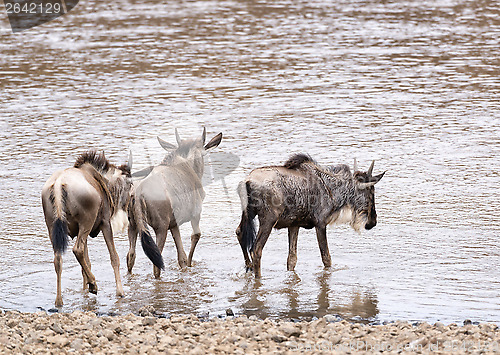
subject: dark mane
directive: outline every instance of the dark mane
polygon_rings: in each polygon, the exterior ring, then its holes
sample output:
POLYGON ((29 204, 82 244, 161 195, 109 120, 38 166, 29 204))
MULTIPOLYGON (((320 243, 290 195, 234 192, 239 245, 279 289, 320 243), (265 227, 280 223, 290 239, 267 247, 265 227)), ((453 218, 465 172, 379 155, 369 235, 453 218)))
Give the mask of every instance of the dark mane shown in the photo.
POLYGON ((290 169, 298 169, 303 163, 310 162, 314 162, 314 160, 307 154, 302 153, 298 153, 298 154, 293 155, 284 163, 284 167, 290 169))
POLYGON ((79 168, 86 163, 90 164, 97 170, 103 173, 105 173, 110 169, 111 165, 105 156, 103 151, 99 152, 98 153, 95 149, 91 149, 81 154, 77 159, 74 165, 75 168, 79 168))
POLYGON ((123 174, 127 177, 132 177, 130 168, 127 164, 123 164, 118 167, 118 169, 122 171, 123 174))
POLYGON ((340 164, 340 165, 333 166, 335 165, 327 166, 325 169, 334 174, 342 173, 346 174, 350 174, 352 175, 351 171, 348 165, 344 164, 340 164))
POLYGON ((163 165, 166 166, 171 165, 173 161, 175 156, 176 156, 176 151, 173 151, 166 155, 159 165, 163 165))

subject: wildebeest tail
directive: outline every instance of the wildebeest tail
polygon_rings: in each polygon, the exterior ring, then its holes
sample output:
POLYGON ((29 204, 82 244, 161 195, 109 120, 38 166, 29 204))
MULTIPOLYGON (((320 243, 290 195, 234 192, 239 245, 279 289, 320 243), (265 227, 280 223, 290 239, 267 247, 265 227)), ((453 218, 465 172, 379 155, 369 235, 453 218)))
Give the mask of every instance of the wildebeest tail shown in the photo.
POLYGON ((141 240, 141 244, 144 252, 154 265, 161 269, 164 269, 164 263, 160 252, 158 247, 151 236, 148 230, 145 230, 140 231, 141 240))
POLYGON ((145 202, 141 199, 133 199, 132 204, 133 202, 134 220, 139 234, 141 239, 141 243, 143 250, 146 255, 155 266, 161 269, 164 269, 164 264, 162 256, 160 251, 147 228, 144 215, 143 210, 145 210, 145 202))
POLYGON ((64 253, 69 243, 68 232, 68 228, 66 218, 64 211, 64 206, 66 202, 67 195, 66 186, 61 184, 57 191, 60 192, 56 194, 54 186, 51 188, 49 198, 52 206, 55 219, 52 226, 52 236, 51 240, 54 252, 64 253))
POLYGON ((238 192, 240 196, 242 207, 242 217, 239 229, 241 244, 250 252, 253 248, 256 236, 255 220, 254 220, 256 215, 253 206, 251 199, 250 188, 251 190, 250 183, 251 182, 245 181, 238 184, 238 192))
POLYGON ((54 252, 64 253, 69 243, 68 232, 67 222, 61 218, 57 218, 53 223, 52 232, 52 244, 54 252))

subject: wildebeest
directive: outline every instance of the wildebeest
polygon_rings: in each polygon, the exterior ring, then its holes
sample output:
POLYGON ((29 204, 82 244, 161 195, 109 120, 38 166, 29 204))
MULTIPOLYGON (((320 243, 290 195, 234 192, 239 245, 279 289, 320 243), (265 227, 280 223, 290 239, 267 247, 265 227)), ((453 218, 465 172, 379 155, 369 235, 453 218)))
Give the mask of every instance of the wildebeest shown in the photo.
POLYGON ((66 249, 69 242, 68 235, 73 238, 77 236, 73 251, 82 269, 84 288, 88 287, 90 292, 96 294, 98 289, 95 278, 91 271, 91 266, 88 254, 87 243, 87 236, 95 237, 102 231, 110 256, 111 263, 114 272, 118 297, 124 295, 119 270, 119 259, 114 244, 113 238, 112 223, 126 215, 130 198, 130 192, 132 184, 130 172, 131 168, 131 161, 118 167, 110 163, 106 158, 103 152, 89 150, 78 157, 73 167, 56 172, 47 180, 42 190, 42 204, 46 223, 54 252, 54 263, 57 276, 57 287, 56 306, 63 306, 61 290, 62 254, 66 249))
POLYGON ((158 137, 160 145, 169 152, 158 166, 150 169, 149 175, 136 186, 132 201, 133 207, 129 212, 129 239, 130 247, 127 257, 128 272, 131 272, 135 261, 135 249, 138 233, 141 237, 141 242, 144 247, 150 237, 147 225, 152 227, 156 235, 156 240, 159 252, 145 249, 145 253, 154 264, 154 274, 157 279, 164 264, 161 255, 165 243, 168 230, 171 231, 177 250, 178 262, 180 267, 191 266, 194 252, 201 235, 199 225, 202 209, 202 204, 205 194, 202 184, 202 178, 204 170, 204 156, 208 150, 215 148, 221 143, 222 133, 218 134, 206 144, 206 128, 200 137, 195 139, 181 139, 177 130, 175 130, 177 146, 169 143, 158 137), (178 226, 190 221, 193 229, 191 237, 191 247, 188 258, 186 258, 178 226))
POLYGON ((306 154, 297 154, 289 158, 283 166, 273 166, 258 168, 252 171, 246 179, 239 184, 238 189, 242 205, 242 218, 236 233, 244 255, 247 271, 252 269, 258 279, 261 275, 260 265, 263 248, 273 227, 277 229, 288 228, 289 250, 287 265, 288 270, 294 270, 297 259, 297 240, 299 228, 315 229, 324 267, 331 267, 331 259, 327 242, 326 229, 329 224, 349 223, 357 232, 363 227, 368 230, 376 225, 374 185, 384 176, 385 172, 376 176, 372 176, 374 161, 367 172, 358 171, 356 162, 353 174, 347 165, 329 166, 322 167, 306 154), (259 228, 256 234, 254 222, 256 215, 259 220, 259 228))

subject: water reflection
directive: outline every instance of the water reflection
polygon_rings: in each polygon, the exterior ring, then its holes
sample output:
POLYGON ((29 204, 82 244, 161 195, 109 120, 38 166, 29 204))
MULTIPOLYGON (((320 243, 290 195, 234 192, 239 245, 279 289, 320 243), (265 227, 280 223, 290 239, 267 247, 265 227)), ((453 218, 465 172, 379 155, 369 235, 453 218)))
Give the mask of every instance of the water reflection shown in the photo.
POLYGON ((281 293, 284 297, 287 302, 286 308, 288 309, 289 317, 292 318, 297 318, 301 317, 299 309, 300 307, 299 297, 300 295, 298 291, 300 284, 301 280, 297 273, 290 271, 285 279, 283 284, 283 288, 281 289, 281 293))
POLYGON ((241 312, 249 316, 254 315, 262 318, 279 316, 288 319, 309 319, 326 315, 338 315, 343 318, 355 319, 359 321, 374 321, 379 313, 377 295, 372 289, 358 287, 349 292, 336 290, 335 270, 325 269, 315 275, 315 287, 303 282, 296 272, 287 272, 285 278, 279 283, 273 283, 271 290, 261 280, 256 280, 251 276, 246 276, 244 286, 231 301, 244 300, 241 304, 241 312), (279 305, 275 305, 271 299, 278 298, 279 305), (278 309, 270 309, 270 304, 278 309))

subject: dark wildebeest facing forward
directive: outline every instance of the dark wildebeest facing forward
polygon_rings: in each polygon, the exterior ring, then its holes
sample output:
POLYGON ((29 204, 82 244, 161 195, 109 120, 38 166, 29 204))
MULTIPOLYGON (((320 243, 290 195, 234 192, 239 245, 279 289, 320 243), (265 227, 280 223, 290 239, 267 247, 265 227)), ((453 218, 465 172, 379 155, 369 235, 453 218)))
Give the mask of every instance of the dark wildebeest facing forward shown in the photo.
POLYGON ((218 134, 205 145, 206 135, 205 128, 200 138, 182 140, 176 128, 175 133, 178 146, 166 142, 158 137, 161 146, 170 153, 166 155, 161 164, 151 169, 149 175, 136 186, 132 201, 133 205, 129 212, 129 239, 130 247, 127 257, 128 272, 131 272, 135 261, 135 250, 137 235, 140 235, 143 248, 151 237, 147 228, 148 223, 155 232, 158 249, 153 252, 144 251, 154 265, 154 274, 157 279, 163 266, 163 261, 161 255, 166 239, 167 231, 171 231, 177 250, 178 262, 181 268, 191 265, 194 252, 201 235, 199 225, 202 208, 202 203, 205 195, 201 180, 204 172, 204 156, 207 151, 218 146, 222 138, 222 133, 218 134), (194 232, 191 236, 191 247, 188 258, 186 258, 178 226, 190 221, 194 232))
POLYGON ((383 177, 384 173, 372 177, 374 162, 366 172, 357 171, 356 163, 352 174, 347 165, 322 167, 307 155, 298 154, 293 156, 282 166, 263 167, 253 170, 246 179, 239 184, 238 189, 242 204, 242 218, 236 233, 244 255, 247 270, 253 270, 258 279, 261 275, 260 265, 263 248, 273 227, 277 229, 288 228, 289 250, 287 269, 294 270, 297 259, 297 240, 299 228, 302 227, 307 229, 316 228, 317 238, 324 267, 330 267, 331 263, 326 234, 326 229, 329 224, 349 223, 357 232, 363 227, 368 230, 376 226, 376 217, 374 191, 374 185, 383 177), (257 215, 259 222, 259 230, 255 232, 254 219, 257 215))
POLYGON ((131 168, 131 161, 119 167, 110 164, 103 153, 97 153, 94 149, 84 153, 78 157, 73 167, 54 173, 45 184, 42 190, 42 204, 46 222, 55 255, 54 260, 55 269, 57 276, 57 287, 56 306, 62 306, 61 284, 62 256, 69 242, 68 235, 73 238, 77 236, 73 251, 82 269, 84 288, 88 286, 91 293, 98 293, 95 278, 91 271, 91 266, 88 254, 87 243, 87 236, 95 237, 102 231, 109 253, 115 277, 118 296, 123 296, 123 291, 119 271, 119 259, 114 244, 113 238, 112 223, 126 215, 130 198, 130 191, 132 184, 130 172, 131 168))

